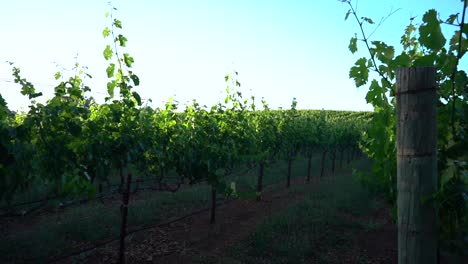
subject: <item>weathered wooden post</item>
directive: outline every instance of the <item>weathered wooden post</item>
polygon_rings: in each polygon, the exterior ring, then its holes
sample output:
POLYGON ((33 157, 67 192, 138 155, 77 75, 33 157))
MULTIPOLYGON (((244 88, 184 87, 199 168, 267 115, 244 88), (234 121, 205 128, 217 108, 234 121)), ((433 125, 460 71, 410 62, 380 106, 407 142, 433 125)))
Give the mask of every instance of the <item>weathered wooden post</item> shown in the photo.
POLYGON ((264 161, 260 161, 259 164, 259 173, 257 181, 257 201, 261 201, 262 199, 263 183, 264 171, 265 163, 264 161))
POLYGON ((397 68, 396 75, 397 127, 397 176, 398 196, 397 200, 398 210, 398 264, 437 264, 437 212, 435 206, 431 203, 426 201, 428 197, 437 191, 437 144, 436 121, 436 69, 432 67, 397 68))
POLYGON ((128 207, 130 192, 130 188, 132 176, 132 174, 128 172, 127 177, 126 187, 123 191, 122 196, 122 203, 120 208, 121 212, 122 219, 121 223, 119 247, 119 259, 118 264, 122 264, 126 263, 125 254, 125 239, 127 232, 127 223, 128 211, 128 207))

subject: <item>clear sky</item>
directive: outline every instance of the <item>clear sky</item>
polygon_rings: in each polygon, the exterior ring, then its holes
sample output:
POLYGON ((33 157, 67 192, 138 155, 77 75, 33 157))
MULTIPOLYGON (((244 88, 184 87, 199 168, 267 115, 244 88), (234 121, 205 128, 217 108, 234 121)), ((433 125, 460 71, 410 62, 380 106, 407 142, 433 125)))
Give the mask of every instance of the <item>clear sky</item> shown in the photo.
MULTIPOLYGON (((348 7, 336 0, 135 0, 115 0, 114 5, 119 9, 114 15, 123 22, 123 34, 128 38, 127 51, 135 58, 134 71, 140 78, 141 84, 137 90, 144 99, 152 98, 154 106, 172 96, 182 103, 195 99, 204 104, 212 105, 222 98, 225 88, 224 76, 234 70, 238 71, 243 93, 265 98, 272 108, 289 107, 293 97, 297 97, 299 109, 373 110, 364 100, 368 87, 355 88, 353 81, 348 78, 349 69, 359 57, 368 56, 363 45, 358 46, 361 52, 353 55, 348 50, 349 39, 360 29, 354 20, 343 21, 348 7)), ((58 69, 56 64, 66 68, 72 68, 78 53, 78 63, 89 67, 88 71, 94 78, 86 82, 92 89, 91 95, 101 102, 106 95, 106 62, 103 57, 102 52, 109 40, 102 39, 102 29, 111 22, 103 16, 109 9, 106 0, 0 0, 0 92, 6 99, 11 109, 27 109, 28 100, 20 94, 20 87, 12 83, 11 68, 5 61, 13 61, 25 77, 44 93, 44 100, 51 97, 56 82, 53 76, 58 69)), ((421 21, 423 13, 431 8, 436 8, 444 20, 448 15, 462 11, 462 3, 458 0, 360 0, 358 4, 358 15, 370 17, 376 21, 398 7, 402 9, 388 19, 373 36, 371 40, 382 40, 398 48, 401 35, 411 16, 417 16, 416 21, 421 21)), ((374 28, 366 27, 368 33, 374 28)))

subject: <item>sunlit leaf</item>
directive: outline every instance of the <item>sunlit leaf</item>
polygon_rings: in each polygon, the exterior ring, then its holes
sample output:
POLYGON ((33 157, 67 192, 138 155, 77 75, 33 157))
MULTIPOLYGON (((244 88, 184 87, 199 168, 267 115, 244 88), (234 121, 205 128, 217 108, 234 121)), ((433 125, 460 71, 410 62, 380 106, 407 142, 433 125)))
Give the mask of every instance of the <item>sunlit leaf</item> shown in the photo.
POLYGON ((105 27, 102 33, 103 37, 105 38, 109 36, 111 32, 109 28, 107 27, 105 27))
POLYGON ((133 96, 137 102, 138 105, 141 105, 142 104, 140 95, 136 92, 135 91, 133 92, 132 93, 133 96))
POLYGON ((104 51, 103 52, 104 58, 107 60, 111 59, 113 55, 113 52, 110 45, 107 45, 104 51))
POLYGON ((134 62, 133 56, 132 58, 128 53, 124 53, 124 61, 126 66, 130 68, 134 62))
POLYGON ((114 90, 116 86, 116 81, 114 80, 107 83, 107 91, 108 93, 110 98, 113 98, 114 96, 114 90))
POLYGON ((109 78, 113 77, 114 75, 115 69, 115 65, 114 63, 110 63, 106 70, 107 76, 109 78))
POLYGON ((124 47, 126 46, 127 38, 120 34, 119 34, 117 38, 120 46, 124 47))
POLYGON ((118 19, 114 19, 114 25, 118 28, 122 29, 122 22, 119 20, 118 19))

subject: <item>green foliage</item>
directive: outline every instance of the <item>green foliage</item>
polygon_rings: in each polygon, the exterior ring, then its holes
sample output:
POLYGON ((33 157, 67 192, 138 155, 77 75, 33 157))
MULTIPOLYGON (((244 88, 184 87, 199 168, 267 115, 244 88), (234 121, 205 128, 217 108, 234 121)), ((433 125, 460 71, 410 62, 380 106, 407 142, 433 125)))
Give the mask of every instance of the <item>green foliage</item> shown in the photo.
POLYGON ((357 87, 359 87, 366 84, 368 80, 369 75, 368 62, 366 58, 362 58, 358 60, 357 60, 354 66, 350 69, 349 76, 350 78, 354 79, 355 82, 357 87))
POLYGON ((103 52, 104 57, 106 60, 110 60, 112 58, 113 52, 110 45, 107 45, 104 51, 103 52))
POLYGON ((439 51, 446 44, 446 40, 443 34, 440 26, 441 22, 437 16, 437 10, 431 9, 424 14, 423 19, 423 24, 419 28, 419 35, 420 35, 418 40, 422 46, 434 52, 439 51))
MULTIPOLYGON (((72 76, 60 71, 54 75, 57 83, 54 89, 54 96, 42 104, 33 100, 40 95, 32 84, 20 76, 20 68, 13 67, 12 71, 16 81, 21 87, 21 93, 30 99, 29 111, 25 113, 14 113, 9 110, 5 101, 0 95, 0 190, 0 202, 11 203, 23 191, 33 189, 40 185, 46 195, 71 198, 96 195, 98 183, 108 182, 111 172, 116 171, 123 176, 133 170, 138 171, 141 176, 154 177, 159 185, 168 182, 193 184, 205 180, 221 194, 240 197, 244 195, 229 175, 235 167, 241 164, 268 164, 278 159, 295 159, 301 154, 311 157, 315 150, 328 151, 355 149, 361 132, 367 129, 369 114, 337 111, 297 111, 297 102, 294 98, 290 109, 277 111, 271 110, 265 100, 261 101, 262 109, 257 109, 254 97, 243 97, 237 71, 225 76, 226 92, 224 100, 210 107, 200 105, 195 100, 179 109, 178 102, 171 98, 161 107, 154 109, 143 105, 142 98, 134 88, 140 84, 139 77, 131 70, 135 60, 125 49, 128 43, 127 38, 118 31, 122 29, 122 23, 113 17, 115 9, 111 8, 107 16, 111 25, 102 31, 102 35, 110 42, 103 51, 103 55, 108 64, 104 74, 109 78, 106 87, 108 93, 104 104, 98 104, 87 95, 91 89, 85 83, 91 76, 86 73, 86 68, 76 64, 72 76)), ((94 233, 85 226, 85 237, 94 233)))
MULTIPOLYGON (((369 79, 369 71, 374 70, 380 79, 372 80, 365 100, 374 106, 374 114, 368 131, 364 134, 360 148, 375 161, 370 175, 359 173, 363 183, 377 191, 384 191, 390 201, 395 202, 396 198, 396 150, 395 146, 396 130, 396 113, 394 96, 395 86, 395 70, 400 67, 437 66, 437 80, 439 84, 437 108, 438 149, 439 189, 432 199, 439 206, 440 226, 440 234, 442 242, 448 245, 449 250, 458 251, 462 250, 463 239, 468 235, 468 202, 466 198, 468 191, 468 180, 466 172, 468 168, 468 157, 465 148, 460 147, 468 145, 466 136, 467 98, 466 88, 468 84, 466 71, 458 69, 458 63, 468 49, 467 32, 468 27, 463 20, 458 24, 458 14, 451 15, 444 21, 440 19, 436 10, 432 9, 427 11, 422 18, 422 23, 418 25, 413 24, 414 17, 410 19, 410 23, 406 28, 401 38, 402 52, 396 56, 394 47, 379 41, 369 41, 362 27, 362 21, 370 22, 363 18, 359 18, 350 0, 342 0, 351 7, 346 14, 346 19, 351 13, 355 18, 363 34, 362 39, 368 49, 371 59, 359 58, 350 71, 350 78, 354 79, 357 87, 364 85, 369 79), (442 30, 444 23, 458 27, 448 44, 442 30)), ((354 53, 357 48, 354 45, 356 37, 351 37, 350 51, 354 53)), ((462 12, 466 13, 466 0, 464 4, 462 12)))
POLYGON ((358 38, 354 37, 350 39, 349 50, 354 54, 357 50, 357 39, 358 38))

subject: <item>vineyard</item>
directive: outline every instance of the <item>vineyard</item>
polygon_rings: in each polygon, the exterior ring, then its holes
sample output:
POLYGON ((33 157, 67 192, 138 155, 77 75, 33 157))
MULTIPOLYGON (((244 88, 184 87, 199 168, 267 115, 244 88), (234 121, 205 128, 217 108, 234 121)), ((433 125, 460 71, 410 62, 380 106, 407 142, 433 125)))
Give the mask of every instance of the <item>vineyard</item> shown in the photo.
MULTIPOLYGON (((295 161, 299 159, 303 165, 304 179, 310 183, 312 176, 312 159, 315 159, 314 167, 320 168, 316 176, 323 178, 325 173, 332 174, 359 154, 358 143, 361 133, 367 129, 372 113, 316 110, 295 110, 295 100, 289 110, 271 110, 265 102, 260 110, 256 109, 253 99, 243 100, 240 92, 234 90, 239 88, 239 83, 234 81, 234 88, 230 87, 231 79, 227 76, 228 87, 225 101, 209 108, 198 105, 195 101, 180 111, 175 101, 169 101, 164 108, 153 109, 139 106, 137 101, 114 101, 108 104, 97 104, 85 96, 86 88, 75 75, 69 82, 61 82, 56 89, 56 96, 45 105, 32 103, 29 113, 14 113, 9 111, 4 103, 3 140, 2 148, 6 159, 2 161, 2 217, 31 217, 85 203, 114 199, 118 194, 131 195, 147 191, 175 192, 180 189, 193 188, 200 191, 201 186, 209 186, 211 195, 204 190, 211 213, 210 223, 216 223, 216 202, 227 197, 250 197, 256 200, 262 200, 263 188, 273 182, 266 173, 271 165, 277 168, 277 162, 284 162, 287 166, 282 180, 290 187, 295 161), (238 176, 247 172, 250 179, 238 176), (242 185, 242 181, 251 181, 248 185, 242 185)), ((25 84, 23 91, 27 89, 27 81, 18 76, 19 70, 13 69, 18 79, 25 84)), ((30 90, 29 96, 33 97, 34 91, 30 90)), ((109 221, 115 222, 119 217, 109 221)))
MULTIPOLYGON (((372 81, 366 99, 376 110, 369 112, 297 109, 297 99, 293 98, 289 109, 272 109, 265 100, 245 95, 236 70, 225 76, 224 99, 210 107, 194 101, 182 105, 172 97, 160 107, 146 106, 135 89, 141 81, 132 68, 135 59, 125 51, 128 39, 122 34, 122 22, 114 17, 115 8, 105 15, 111 22, 101 33, 109 42, 102 54, 108 65, 105 73, 108 78, 105 103, 97 103, 90 94, 97 89, 86 84, 92 76, 77 62, 71 77, 60 71, 55 74, 54 96, 41 104, 36 99, 43 96, 21 73, 20 68, 10 61, 12 75, 22 94, 29 99, 28 112, 10 111, 7 101, 0 95, 0 231, 3 238, 0 244, 0 262, 21 263, 90 261, 94 262, 142 260, 141 253, 148 262, 157 262, 172 254, 184 252, 185 245, 181 246, 191 224, 193 228, 216 233, 215 245, 236 236, 226 221, 248 221, 261 228, 254 230, 243 228, 235 231, 250 234, 248 242, 230 248, 247 256, 242 260, 253 264, 268 251, 283 264, 295 258, 299 263, 320 262, 341 263, 325 253, 310 252, 310 248, 320 248, 320 241, 329 246, 358 240, 338 238, 344 234, 366 240, 369 234, 383 226, 394 231, 394 221, 400 225, 407 215, 402 210, 408 201, 400 197, 407 189, 400 182, 402 159, 418 160, 420 153, 401 154, 399 142, 405 127, 399 113, 402 95, 415 93, 397 90, 405 85, 397 69, 436 66, 434 81, 439 87, 433 121, 434 131, 417 131, 434 137, 433 167, 435 192, 422 193, 424 216, 434 217, 434 258, 466 254, 467 225, 466 156, 466 100, 467 76, 465 71, 456 69, 466 50, 465 0, 462 21, 457 25, 455 14, 445 21, 440 21, 435 10, 427 11, 418 27, 411 22, 402 38, 403 52, 396 57, 394 47, 378 41, 369 42, 363 25, 375 23, 368 17, 359 17, 351 1, 340 1, 350 6, 345 18, 354 17, 359 25, 363 38, 352 37, 348 48, 355 54, 358 40, 364 42, 371 58, 359 58, 348 74, 358 87, 367 84, 370 70, 379 78, 372 81), (130 245, 149 239, 147 232, 161 250, 150 254, 130 245), (440 26, 444 23, 458 28, 447 50, 440 26), (179 235, 178 243, 165 243, 165 234, 179 235), (288 211, 287 216, 273 216, 265 210, 288 211), (183 225, 185 231, 167 231, 175 225, 183 225), (367 223, 370 210, 377 222, 367 223), (252 215, 242 219, 235 211, 252 215), (293 245, 280 245, 283 238, 293 245), (197 215, 205 215, 203 225, 197 215), (284 202, 272 203, 277 197, 284 202)), ((378 259, 376 263, 393 263, 395 258, 378 259)), ((404 263, 400 247, 399 262, 404 263)))

